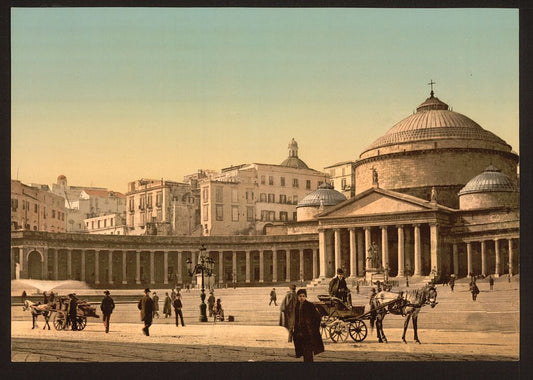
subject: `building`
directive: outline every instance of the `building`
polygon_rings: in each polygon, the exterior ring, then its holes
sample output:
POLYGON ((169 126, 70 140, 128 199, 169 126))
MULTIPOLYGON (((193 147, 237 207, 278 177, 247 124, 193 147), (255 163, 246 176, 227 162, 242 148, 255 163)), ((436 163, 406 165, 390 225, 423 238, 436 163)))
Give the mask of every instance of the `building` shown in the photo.
POLYGON ((204 236, 225 235, 247 235, 264 234, 267 228, 274 223, 296 221, 296 207, 299 201, 323 183, 327 176, 323 173, 309 168, 298 156, 298 144, 293 138, 289 145, 289 156, 280 165, 255 163, 229 167, 222 170, 220 175, 207 177, 200 180, 201 197, 201 222, 204 236))
POLYGON ((126 221, 129 236, 130 235, 188 236, 200 234, 198 199, 194 196, 191 184, 165 180, 149 179, 141 179, 128 183, 126 221))
POLYGON ((330 182, 334 189, 342 193, 345 197, 350 198, 355 195, 355 161, 344 161, 325 167, 324 169, 329 176, 330 182))
POLYGON ((126 226, 126 221, 125 212, 118 214, 120 213, 107 214, 100 216, 85 219, 84 221, 88 234, 124 235, 128 234, 128 230, 126 226))
POLYGON ((48 191, 46 185, 42 186, 29 186, 24 184, 17 180, 11 180, 11 231, 24 230, 58 232, 66 232, 66 227, 65 216, 66 212, 63 198, 48 191))

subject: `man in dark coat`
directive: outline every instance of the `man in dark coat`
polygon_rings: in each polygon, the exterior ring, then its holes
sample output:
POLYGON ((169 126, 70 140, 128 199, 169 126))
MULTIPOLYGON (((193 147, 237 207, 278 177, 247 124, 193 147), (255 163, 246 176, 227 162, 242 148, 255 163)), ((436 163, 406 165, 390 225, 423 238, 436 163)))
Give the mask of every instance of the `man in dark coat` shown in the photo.
POLYGON ((150 289, 146 287, 145 294, 138 303, 138 307, 141 311, 141 321, 144 321, 144 326, 142 330, 145 335, 149 337, 149 328, 152 324, 154 309, 154 304, 152 299, 150 296, 150 289))
POLYGON ((295 308, 297 301, 296 290, 296 285, 293 284, 289 286, 289 290, 287 293, 280 306, 280 325, 284 327, 288 330, 289 334, 288 338, 288 342, 292 342, 293 338, 294 321, 295 315, 295 308))
POLYGON ((109 332, 110 320, 110 316, 112 313, 115 307, 114 300, 110 297, 110 293, 107 289, 104 293, 105 295, 101 303, 100 308, 103 314, 103 321, 105 328, 105 332, 107 333, 109 332))
POLYGON ((174 300, 173 305, 175 310, 176 326, 179 326, 179 322, 178 318, 182 319, 181 320, 181 323, 183 327, 185 326, 183 318, 182 310, 182 306, 181 297, 177 296, 176 297, 174 300))
POLYGON ((72 330, 74 331, 78 330, 77 325, 77 299, 74 294, 69 294, 68 296, 70 300, 69 301, 67 313, 68 314, 68 318, 71 324, 72 330))
POLYGON ((349 291, 347 287, 346 281, 344 277, 344 273, 343 269, 339 268, 337 270, 337 276, 332 279, 329 284, 329 295, 342 299, 343 302, 347 303, 347 296, 349 291))
POLYGON ((305 362, 313 362, 313 355, 316 355, 324 351, 324 347, 320 333, 320 328, 321 316, 315 308, 313 304, 306 300, 307 294, 306 289, 300 289, 297 293, 297 297, 298 301, 295 308, 295 320, 293 336, 296 358, 303 356, 305 362))
POLYGON ((208 298, 208 303, 209 317, 213 316, 213 308, 215 304, 215 299, 214 292, 212 289, 208 298))
POLYGON ((277 302, 277 297, 276 293, 275 288, 273 288, 270 293, 270 298, 269 307, 273 301, 274 303, 274 305, 277 306, 276 300, 277 302))

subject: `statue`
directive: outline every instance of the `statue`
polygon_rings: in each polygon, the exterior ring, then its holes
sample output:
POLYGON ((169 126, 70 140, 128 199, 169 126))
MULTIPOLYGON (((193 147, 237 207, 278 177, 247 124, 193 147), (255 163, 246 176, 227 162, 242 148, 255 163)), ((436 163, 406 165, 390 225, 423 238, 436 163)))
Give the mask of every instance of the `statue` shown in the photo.
POLYGON ((376 169, 374 168, 372 168, 372 184, 374 185, 378 185, 378 174, 376 169))
POLYGON ((368 256, 367 260, 369 260, 370 267, 373 268, 380 268, 379 255, 377 243, 373 242, 372 243, 368 250, 368 256))
POLYGON ((430 198, 431 202, 436 202, 437 200, 437 193, 435 187, 433 186, 431 190, 431 194, 430 198))

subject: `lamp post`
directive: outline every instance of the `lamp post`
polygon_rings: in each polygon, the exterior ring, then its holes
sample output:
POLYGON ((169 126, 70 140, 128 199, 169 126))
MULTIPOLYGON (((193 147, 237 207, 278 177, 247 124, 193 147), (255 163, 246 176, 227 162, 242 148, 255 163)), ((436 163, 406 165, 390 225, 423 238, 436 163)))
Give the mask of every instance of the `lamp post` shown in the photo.
POLYGON ((198 273, 201 273, 201 292, 200 296, 201 300, 200 309, 200 313, 199 322, 207 322, 208 320, 206 314, 205 294, 204 279, 204 273, 207 277, 211 277, 214 266, 214 260, 209 257, 210 256, 205 256, 206 248, 202 245, 200 248, 200 253, 198 258, 198 262, 193 269, 192 265, 192 261, 188 258, 186 262, 187 264, 188 273, 190 277, 198 273))

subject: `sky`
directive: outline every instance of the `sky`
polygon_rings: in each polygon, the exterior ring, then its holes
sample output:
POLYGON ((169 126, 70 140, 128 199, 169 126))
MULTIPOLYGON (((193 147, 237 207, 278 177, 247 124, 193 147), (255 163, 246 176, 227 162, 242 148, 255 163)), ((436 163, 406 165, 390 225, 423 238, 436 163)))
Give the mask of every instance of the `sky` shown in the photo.
POLYGON ((128 183, 144 177, 178 181, 202 168, 215 170, 245 163, 280 164, 288 155, 288 144, 293 137, 299 144, 299 157, 316 171, 341 161, 356 160, 362 151, 397 123, 409 115, 429 96, 431 79, 434 83, 435 96, 501 138, 519 153, 519 26, 517 9, 439 9, 289 8, 11 8, 12 113, 11 118, 11 177, 26 183, 53 184, 60 173, 67 177, 69 185, 102 187, 126 193, 128 183))

